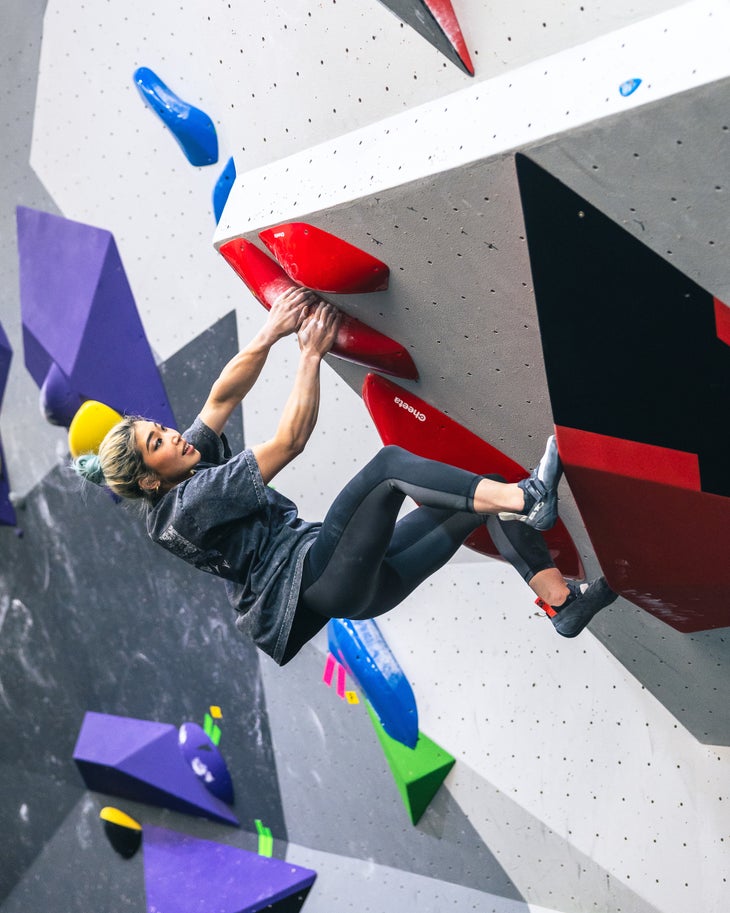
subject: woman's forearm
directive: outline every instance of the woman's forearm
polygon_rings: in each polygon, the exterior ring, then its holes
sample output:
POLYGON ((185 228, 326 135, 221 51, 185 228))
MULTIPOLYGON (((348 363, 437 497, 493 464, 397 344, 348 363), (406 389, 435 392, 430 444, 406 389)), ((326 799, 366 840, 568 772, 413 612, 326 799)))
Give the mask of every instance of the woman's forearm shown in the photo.
POLYGON ((267 324, 257 334, 250 343, 225 365, 218 378, 214 383, 201 413, 202 420, 217 433, 221 431, 232 411, 244 399, 259 377, 271 348, 278 338, 269 329, 267 324))
POLYGON ((245 348, 240 351, 225 365, 210 392, 219 400, 233 400, 240 402, 247 394, 256 382, 267 359, 270 350, 278 338, 271 332, 266 324, 248 344, 245 348))
POLYGON ((315 294, 310 289, 294 286, 284 292, 274 301, 265 324, 250 343, 226 364, 212 388, 209 396, 200 414, 207 425, 219 434, 233 410, 244 399, 258 379, 271 348, 276 341, 296 331, 300 326, 313 302, 317 300, 315 294))
POLYGON ((288 449, 294 455, 301 453, 312 434, 318 418, 320 399, 320 373, 321 359, 318 355, 302 353, 299 363, 293 387, 285 405, 275 436, 284 448, 288 449))
POLYGON ((284 408, 276 433, 272 439, 253 448, 264 481, 268 483, 279 471, 301 453, 308 441, 317 422, 320 399, 320 369, 322 358, 330 350, 335 339, 339 323, 338 311, 330 304, 320 301, 313 313, 309 315, 299 331, 300 358, 293 386, 284 408))
POLYGON ((292 389, 287 400, 274 436, 269 440, 252 448, 260 469, 264 482, 268 483, 289 463, 302 452, 312 434, 318 418, 320 398, 320 370, 321 358, 317 355, 302 353, 292 389))

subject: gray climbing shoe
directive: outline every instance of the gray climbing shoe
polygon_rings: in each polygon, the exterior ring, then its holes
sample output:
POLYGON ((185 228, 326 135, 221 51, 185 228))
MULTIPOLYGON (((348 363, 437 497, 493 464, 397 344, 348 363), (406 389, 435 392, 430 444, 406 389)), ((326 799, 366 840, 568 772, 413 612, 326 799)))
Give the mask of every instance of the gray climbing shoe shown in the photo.
POLYGON ((551 435, 548 439, 545 451, 538 464, 527 478, 517 483, 524 493, 525 507, 523 511, 518 513, 499 513, 501 520, 517 520, 525 523, 542 532, 551 529, 558 519, 558 500, 557 489, 563 470, 558 451, 555 435, 551 435))
POLYGON ((557 632, 562 636, 570 638, 579 635, 598 612, 615 601, 619 596, 609 587, 605 578, 601 576, 589 584, 578 584, 572 581, 567 584, 571 594, 562 606, 554 607, 547 604, 538 598, 537 603, 549 616, 557 632))

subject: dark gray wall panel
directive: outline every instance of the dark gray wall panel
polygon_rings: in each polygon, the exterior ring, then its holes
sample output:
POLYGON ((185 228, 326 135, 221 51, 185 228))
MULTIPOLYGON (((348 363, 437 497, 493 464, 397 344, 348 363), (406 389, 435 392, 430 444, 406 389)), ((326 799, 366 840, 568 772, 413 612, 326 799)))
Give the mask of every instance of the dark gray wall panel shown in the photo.
MULTIPOLYGON (((5 833, 2 843, 2 862, 0 866, 0 904, 13 887, 19 875, 26 870, 63 822, 84 792, 83 784, 72 785, 51 774, 37 774, 27 769, 24 765, 13 762, 11 745, 18 743, 12 732, 3 729, 5 746, 2 753, 8 759, 0 764, 0 812, 5 833)), ((32 720, 28 720, 25 726, 34 726, 32 720)), ((22 738, 22 730, 17 734, 22 738)))
MULTIPOLYGON (((153 544, 146 536, 142 514, 135 504, 116 504, 102 489, 80 482, 69 468, 59 464, 25 497, 19 510, 22 537, 8 527, 0 528, 0 729, 15 736, 0 746, 0 765, 24 772, 15 790, 0 790, 0 826, 12 833, 18 828, 19 807, 26 805, 35 824, 16 853, 4 854, 0 866, 0 884, 8 891, 84 787, 71 756, 84 713, 88 710, 179 724, 187 720, 201 721, 210 704, 219 704, 224 712, 222 750, 230 768, 236 792, 236 813, 244 827, 254 829, 254 818, 261 818, 279 840, 287 839, 273 751, 270 743, 265 697, 260 678, 258 650, 238 632, 221 581, 200 573, 153 544), (64 784, 53 802, 47 802, 51 784, 64 784)), ((222 365, 236 350, 235 325, 231 314, 187 346, 163 371, 175 409, 192 401, 193 416, 222 365)), ((233 419, 233 444, 242 442, 241 420, 233 419)))

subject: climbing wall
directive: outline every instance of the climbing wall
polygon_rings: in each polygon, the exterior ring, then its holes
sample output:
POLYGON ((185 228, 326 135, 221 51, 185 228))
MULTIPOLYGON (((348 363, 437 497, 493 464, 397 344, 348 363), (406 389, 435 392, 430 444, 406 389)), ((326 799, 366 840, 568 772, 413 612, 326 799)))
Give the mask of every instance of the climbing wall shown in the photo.
MULTIPOLYGON (((729 656, 726 643, 728 593, 721 578, 698 581, 713 597, 711 623, 679 624, 665 592, 626 592, 575 641, 561 640, 510 567, 467 549, 379 625, 418 702, 419 729, 457 761, 414 825, 353 678, 323 683, 329 642, 323 632, 283 670, 256 652, 236 630, 221 587, 148 543, 138 515, 79 483, 68 470, 66 431, 45 421, 27 356, 15 210, 18 206, 110 233, 172 412, 182 427, 192 419, 220 365, 259 327, 265 311, 217 249, 240 238, 268 251, 258 233, 294 221, 308 222, 376 256, 390 267, 388 290, 329 296, 354 317, 400 343, 414 360, 419 379, 397 379, 405 393, 427 402, 522 466, 533 466, 552 427, 566 413, 565 390, 593 389, 605 360, 616 377, 633 371, 632 313, 651 293, 637 253, 724 306, 730 301, 728 274, 728 9, 723 1, 542 3, 538 12, 499 0, 454 0, 453 7, 474 73, 458 63, 421 2, 263 1, 242 11, 225 2, 89 4, 35 0, 10 19, 1 39, 6 86, 0 258, 7 292, 0 303, 0 322, 11 358, 0 410, 0 434, 15 521, 0 526, 0 717, 2 725, 0 820, 11 839, 0 863, 0 911, 145 911, 156 896, 148 866, 163 833, 174 831, 180 845, 263 853, 262 831, 271 830, 274 858, 317 872, 304 911, 599 910, 663 913, 728 907, 729 656), (87 711, 177 725, 201 717, 212 703, 223 709, 221 748, 231 773, 240 828, 88 789, 73 761, 74 746, 87 711), (195 165, 134 81, 141 67, 152 70, 178 100, 211 118, 218 160, 195 165), (146 851, 123 860, 106 841, 98 812, 113 802, 142 824, 146 851), (573 259, 574 235, 558 235, 555 199, 608 227, 573 259), (633 297, 616 328, 597 262, 633 297), (561 352, 560 305, 568 293, 585 330, 561 352), (615 349, 592 358, 592 313, 602 343, 611 328, 615 349), (231 158, 236 165, 228 199, 212 198, 231 158), (571 389, 573 348, 584 346, 571 389)), ((331 356, 323 375, 322 415, 309 447, 275 482, 310 520, 320 518, 336 491, 379 445, 380 437, 360 396, 367 368, 331 356)), ((606 531, 578 461, 561 490, 561 514, 588 574, 614 573, 625 541, 619 524, 606 531)), ((230 429, 234 448, 270 435, 294 375, 297 344, 283 341, 230 429)), ((673 521, 698 554, 729 545, 726 525, 712 531, 692 513, 673 521)), ((653 552, 653 573, 681 588, 685 578, 653 552)), ((64 333, 62 288, 55 287, 51 342, 64 333)), ((30 266, 54 279, 52 255, 30 266)), ((717 333, 717 365, 728 348, 717 333)), ((585 425, 590 433, 629 434, 585 425)))

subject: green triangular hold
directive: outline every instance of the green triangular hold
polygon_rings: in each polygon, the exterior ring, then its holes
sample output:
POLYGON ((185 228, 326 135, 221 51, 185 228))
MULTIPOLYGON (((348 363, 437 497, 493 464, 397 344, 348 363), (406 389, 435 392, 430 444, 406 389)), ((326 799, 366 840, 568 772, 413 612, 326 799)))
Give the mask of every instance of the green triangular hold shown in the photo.
POLYGON ((440 787, 443 781, 455 763, 455 758, 420 731, 416 747, 412 749, 393 739, 384 730, 377 715, 367 701, 366 706, 402 798, 413 824, 417 823, 440 787))

